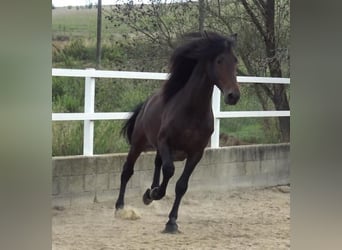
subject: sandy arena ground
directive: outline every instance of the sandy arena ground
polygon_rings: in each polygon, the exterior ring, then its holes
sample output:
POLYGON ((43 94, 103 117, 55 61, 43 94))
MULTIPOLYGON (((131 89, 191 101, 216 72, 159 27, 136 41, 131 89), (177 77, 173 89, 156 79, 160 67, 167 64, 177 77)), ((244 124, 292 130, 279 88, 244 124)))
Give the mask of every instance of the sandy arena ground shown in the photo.
POLYGON ((168 214, 172 206, 173 196, 166 196, 160 201, 155 201, 147 207, 141 202, 141 196, 126 198, 126 208, 123 213, 114 215, 114 200, 109 202, 103 202, 68 208, 58 207, 52 209, 52 250, 73 250, 80 249, 99 250, 136 249, 140 250, 163 249, 232 249, 241 250, 250 249, 271 250, 290 249, 290 188, 286 186, 261 189, 244 189, 228 191, 208 192, 193 191, 190 187, 181 204, 178 219, 180 234, 165 234, 161 233, 168 218, 168 214))

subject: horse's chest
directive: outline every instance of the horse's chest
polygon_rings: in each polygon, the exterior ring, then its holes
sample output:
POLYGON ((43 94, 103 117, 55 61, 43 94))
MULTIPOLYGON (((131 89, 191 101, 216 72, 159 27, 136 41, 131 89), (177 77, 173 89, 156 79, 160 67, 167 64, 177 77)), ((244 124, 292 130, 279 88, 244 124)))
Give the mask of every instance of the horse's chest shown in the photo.
POLYGON ((209 139, 212 132, 212 128, 211 130, 210 127, 204 126, 200 127, 191 127, 185 128, 178 134, 177 138, 178 142, 182 142, 183 147, 186 148, 196 146, 204 146, 208 143, 208 139, 209 139))
POLYGON ((201 115, 193 111, 187 111, 187 109, 183 109, 181 113, 177 113, 174 109, 172 113, 165 117, 165 122, 163 125, 161 130, 166 134, 171 147, 178 150, 189 151, 196 149, 200 149, 206 146, 211 135, 213 131, 213 123, 212 114, 203 112, 201 115))
POLYGON ((201 130, 190 128, 186 129, 179 135, 186 139, 198 138, 207 137, 208 135, 208 131, 206 130, 201 130))

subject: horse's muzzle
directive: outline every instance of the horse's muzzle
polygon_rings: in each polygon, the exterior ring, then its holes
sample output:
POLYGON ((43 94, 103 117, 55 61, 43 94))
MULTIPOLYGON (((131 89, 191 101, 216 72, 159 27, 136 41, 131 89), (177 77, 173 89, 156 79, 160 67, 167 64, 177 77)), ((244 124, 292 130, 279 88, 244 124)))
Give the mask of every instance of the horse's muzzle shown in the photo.
POLYGON ((239 101, 240 97, 240 92, 231 92, 224 96, 224 102, 229 105, 234 105, 239 101))

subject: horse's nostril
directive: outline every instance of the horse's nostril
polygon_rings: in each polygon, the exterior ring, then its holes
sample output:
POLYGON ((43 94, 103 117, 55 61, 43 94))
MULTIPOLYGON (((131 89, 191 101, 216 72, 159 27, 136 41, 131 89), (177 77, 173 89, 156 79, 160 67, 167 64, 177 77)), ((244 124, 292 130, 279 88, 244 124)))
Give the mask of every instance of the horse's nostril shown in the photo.
POLYGON ((239 94, 233 93, 234 92, 230 93, 229 93, 227 97, 228 97, 228 99, 232 100, 239 99, 239 94))
POLYGON ((227 104, 234 105, 237 103, 240 97, 240 94, 239 93, 235 93, 234 92, 227 94, 227 95, 225 99, 225 101, 227 104))

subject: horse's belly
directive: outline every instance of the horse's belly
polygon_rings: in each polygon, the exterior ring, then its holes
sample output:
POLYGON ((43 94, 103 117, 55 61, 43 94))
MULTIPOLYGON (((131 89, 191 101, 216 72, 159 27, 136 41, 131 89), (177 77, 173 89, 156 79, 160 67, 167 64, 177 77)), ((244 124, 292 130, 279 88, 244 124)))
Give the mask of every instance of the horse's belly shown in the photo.
POLYGON ((172 151, 172 157, 174 161, 182 161, 186 159, 188 155, 187 154, 186 152, 177 150, 173 150, 175 151, 172 151))
POLYGON ((186 155, 191 152, 201 151, 202 150, 207 146, 210 136, 211 135, 210 130, 206 131, 201 130, 201 131, 194 129, 185 129, 177 136, 176 136, 170 140, 171 142, 171 146, 175 151, 184 152, 183 154, 179 153, 178 152, 180 159, 182 155, 186 155))

